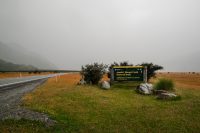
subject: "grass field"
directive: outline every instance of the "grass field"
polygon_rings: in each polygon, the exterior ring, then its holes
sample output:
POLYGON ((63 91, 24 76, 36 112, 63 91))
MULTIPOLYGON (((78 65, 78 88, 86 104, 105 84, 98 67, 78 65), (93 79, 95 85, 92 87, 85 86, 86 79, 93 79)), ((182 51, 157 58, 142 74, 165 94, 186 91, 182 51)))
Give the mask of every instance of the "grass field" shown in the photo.
MULTIPOLYGON (((146 96, 138 94, 133 90, 138 83, 118 84, 112 86, 111 90, 103 90, 95 86, 77 86, 76 84, 81 77, 77 74, 70 74, 59 77, 58 83, 54 78, 48 80, 48 82, 41 86, 33 92, 26 95, 23 99, 23 106, 36 111, 47 113, 53 119, 57 121, 56 125, 52 127, 45 127, 44 124, 36 121, 24 120, 12 120, 0 121, 0 131, 7 132, 80 132, 85 133, 89 132, 100 133, 110 133, 114 132, 131 133, 135 132, 142 133, 150 132, 167 133, 185 133, 192 132, 196 133, 200 131, 200 74, 164 73, 158 74, 158 78, 163 77, 170 78, 174 80, 176 84, 176 93, 181 95, 181 100, 173 101, 159 101, 153 96, 146 96)), ((152 82, 156 82, 155 78, 152 82)))

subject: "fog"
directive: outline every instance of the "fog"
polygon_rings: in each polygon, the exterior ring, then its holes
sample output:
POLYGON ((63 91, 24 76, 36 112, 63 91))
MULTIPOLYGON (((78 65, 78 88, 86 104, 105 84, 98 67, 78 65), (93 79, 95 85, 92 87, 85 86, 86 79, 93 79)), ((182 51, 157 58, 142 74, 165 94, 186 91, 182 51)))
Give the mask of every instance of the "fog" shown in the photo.
POLYGON ((82 65, 95 62, 109 64, 113 62, 128 61, 134 64, 145 62, 151 62, 163 66, 165 71, 200 71, 200 13, 200 0, 0 0, 0 40, 6 44, 14 44, 19 45, 23 48, 38 54, 52 63, 59 69, 80 69, 82 65))

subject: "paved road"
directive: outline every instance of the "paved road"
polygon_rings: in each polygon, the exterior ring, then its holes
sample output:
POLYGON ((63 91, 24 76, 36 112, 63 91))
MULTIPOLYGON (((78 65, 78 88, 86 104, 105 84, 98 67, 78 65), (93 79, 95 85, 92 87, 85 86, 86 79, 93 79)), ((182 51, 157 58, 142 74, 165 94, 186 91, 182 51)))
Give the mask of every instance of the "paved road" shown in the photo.
POLYGON ((48 126, 54 125, 55 123, 55 121, 49 118, 47 114, 36 112, 23 107, 22 105, 21 107, 21 99, 23 96, 25 94, 32 91, 37 87, 45 82, 48 79, 41 79, 35 81, 26 83, 24 84, 19 84, 22 86, 15 86, 17 85, 12 86, 12 89, 9 89, 5 91, 1 91, 0 96, 0 120, 9 119, 19 119, 23 118, 26 119, 35 120, 43 122, 48 126))
POLYGON ((0 79, 0 88, 3 88, 4 87, 13 85, 18 84, 29 82, 36 81, 36 80, 45 79, 61 75, 65 74, 66 73, 62 73, 58 74, 52 74, 48 75, 36 76, 32 76, 17 78, 10 78, 0 79))
POLYGON ((1 79, 0 82, 0 120, 3 119, 8 119, 12 118, 17 119, 26 118, 24 119, 38 120, 44 122, 46 123, 44 124, 50 125, 54 124, 54 121, 50 119, 49 118, 46 114, 32 111, 27 109, 20 106, 21 102, 21 97, 22 99, 23 95, 34 90, 35 88, 44 83, 47 79, 56 76, 63 75, 66 73, 61 73, 63 74, 54 74, 39 76, 32 76, 20 78, 11 78, 1 79))

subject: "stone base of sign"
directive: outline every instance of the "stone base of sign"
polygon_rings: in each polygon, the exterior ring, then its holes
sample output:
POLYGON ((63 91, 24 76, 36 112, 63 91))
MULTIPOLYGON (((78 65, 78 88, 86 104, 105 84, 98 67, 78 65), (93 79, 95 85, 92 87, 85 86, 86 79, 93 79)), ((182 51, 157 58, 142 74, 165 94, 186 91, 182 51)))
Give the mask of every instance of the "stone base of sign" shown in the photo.
POLYGON ((110 83, 107 81, 103 81, 100 83, 100 87, 103 89, 107 89, 105 90, 110 89, 110 83))
POLYGON ((82 85, 86 84, 86 81, 83 79, 81 79, 78 83, 78 85, 82 85))
POLYGON ((137 85, 136 91, 141 94, 149 95, 153 93, 153 85, 148 83, 141 83, 138 87, 137 85))
POLYGON ((176 94, 167 92, 168 93, 162 93, 157 96, 157 99, 168 100, 172 100, 178 97, 176 94))

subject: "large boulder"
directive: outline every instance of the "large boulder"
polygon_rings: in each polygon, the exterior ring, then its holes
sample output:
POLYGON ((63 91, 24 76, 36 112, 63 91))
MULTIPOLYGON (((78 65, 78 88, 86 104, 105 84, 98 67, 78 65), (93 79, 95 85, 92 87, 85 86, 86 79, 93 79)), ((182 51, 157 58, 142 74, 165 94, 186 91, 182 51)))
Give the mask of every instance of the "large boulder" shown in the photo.
POLYGON ((153 85, 148 83, 141 83, 138 87, 137 85, 136 91, 142 94, 143 94, 147 95, 152 94, 153 89, 153 85))
POLYGON ((166 100, 174 99, 178 97, 176 94, 167 92, 168 93, 162 93, 157 96, 157 99, 161 99, 166 100))
POLYGON ((110 89, 110 83, 107 81, 103 81, 100 83, 101 87, 101 88, 106 89, 110 89))
POLYGON ((81 79, 78 83, 78 85, 82 85, 86 84, 86 81, 83 79, 81 79))
POLYGON ((168 91, 164 90, 153 90, 153 93, 156 95, 158 95, 162 93, 168 93, 168 91))

